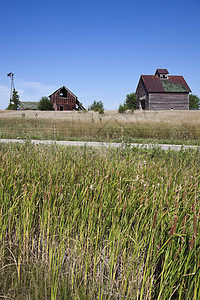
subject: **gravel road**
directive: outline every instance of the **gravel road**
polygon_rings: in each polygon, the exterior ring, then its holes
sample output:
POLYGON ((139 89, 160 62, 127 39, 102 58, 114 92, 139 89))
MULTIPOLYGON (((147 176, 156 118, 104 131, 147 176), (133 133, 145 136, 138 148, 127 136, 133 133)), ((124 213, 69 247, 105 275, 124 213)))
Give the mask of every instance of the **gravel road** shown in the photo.
MULTIPOLYGON (((127 145, 123 143, 114 143, 98 142, 94 142, 74 141, 62 141, 42 140, 31 140, 11 139, 0 139, 0 143, 24 143, 29 142, 32 144, 36 144, 55 145, 76 146, 98 147, 111 148, 115 148, 119 147, 123 148, 127 145)), ((184 145, 178 145, 158 144, 144 144, 132 143, 131 142, 130 147, 134 147, 150 149, 159 148, 163 150, 170 150, 179 151, 182 149, 196 149, 200 147, 198 146, 184 145)))

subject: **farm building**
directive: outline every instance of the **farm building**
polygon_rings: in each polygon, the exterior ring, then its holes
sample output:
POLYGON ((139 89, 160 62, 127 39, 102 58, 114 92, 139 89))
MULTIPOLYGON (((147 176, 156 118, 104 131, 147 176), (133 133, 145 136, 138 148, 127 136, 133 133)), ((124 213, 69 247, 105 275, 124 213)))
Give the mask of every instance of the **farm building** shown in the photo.
POLYGON ((27 101, 21 102, 20 100, 19 109, 20 110, 38 110, 38 106, 39 102, 27 101))
POLYGON ((77 96, 74 95, 69 89, 64 86, 63 86, 50 95, 49 96, 50 100, 52 101, 54 110, 57 111, 77 110, 84 110, 84 106, 83 108, 82 103, 79 102, 77 96))
POLYGON ((169 109, 178 110, 189 110, 189 93, 191 91, 185 80, 182 76, 170 76, 167 69, 157 69, 155 75, 141 75, 136 91, 137 103, 137 109, 154 110, 171 110, 169 109))

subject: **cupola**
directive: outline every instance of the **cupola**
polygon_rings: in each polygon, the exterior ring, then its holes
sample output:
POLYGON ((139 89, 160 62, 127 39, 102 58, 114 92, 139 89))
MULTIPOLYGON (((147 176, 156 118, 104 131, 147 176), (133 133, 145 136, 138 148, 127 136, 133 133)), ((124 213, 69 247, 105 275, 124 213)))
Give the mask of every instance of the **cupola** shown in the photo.
POLYGON ((156 75, 161 79, 168 79, 169 77, 169 73, 167 69, 157 69, 155 75, 156 75))

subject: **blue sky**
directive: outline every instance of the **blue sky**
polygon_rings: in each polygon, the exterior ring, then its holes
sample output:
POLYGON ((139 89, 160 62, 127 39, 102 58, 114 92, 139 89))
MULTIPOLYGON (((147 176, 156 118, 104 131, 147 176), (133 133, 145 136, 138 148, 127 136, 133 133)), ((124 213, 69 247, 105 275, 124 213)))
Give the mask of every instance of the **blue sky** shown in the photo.
POLYGON ((157 68, 167 68, 171 75, 183 75, 194 94, 200 95, 200 0, 137 1, 131 0, 36 0, 26 1, 18 0, 0 0, 0 109, 5 109, 9 103, 10 91, 10 79, 5 75, 10 72, 14 73, 15 87, 19 94, 21 101, 39 101, 42 96, 47 96, 63 85, 70 89, 87 108, 94 100, 103 102, 106 109, 117 109, 120 103, 124 101, 127 93, 135 92, 141 74, 154 74, 157 68))

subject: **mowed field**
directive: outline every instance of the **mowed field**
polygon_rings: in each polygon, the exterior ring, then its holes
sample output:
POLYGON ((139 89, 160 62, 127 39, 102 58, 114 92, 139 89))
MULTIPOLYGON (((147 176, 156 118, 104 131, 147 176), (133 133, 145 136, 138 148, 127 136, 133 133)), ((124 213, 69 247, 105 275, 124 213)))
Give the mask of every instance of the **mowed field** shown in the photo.
POLYGON ((35 145, 29 143, 28 138, 77 139, 111 140, 142 139, 141 134, 150 128, 146 141, 161 140, 159 132, 169 132, 166 141, 198 143, 199 112, 137 112, 121 115, 116 112, 107 112, 103 115, 91 112, 10 112, 4 111, 0 113, 1 137, 17 137, 28 139, 25 144, 0 144, 0 298, 7 299, 114 299, 153 299, 158 300, 183 299, 199 300, 200 296, 200 157, 199 150, 163 151, 156 147, 150 150, 129 147, 128 141, 123 149, 119 148, 101 149, 96 148, 35 145), (190 131, 190 139, 178 139, 179 135, 184 133, 183 129, 187 135, 190 131), (136 133, 140 133, 139 137, 135 137, 136 133), (153 131, 154 137, 150 136, 153 131))
POLYGON ((116 111, 106 111, 103 115, 96 112, 64 112, 20 111, 0 111, 0 120, 1 138, 43 139, 64 140, 102 141, 129 142, 153 142, 191 144, 199 144, 200 138, 200 111, 137 111, 120 114, 116 111))

